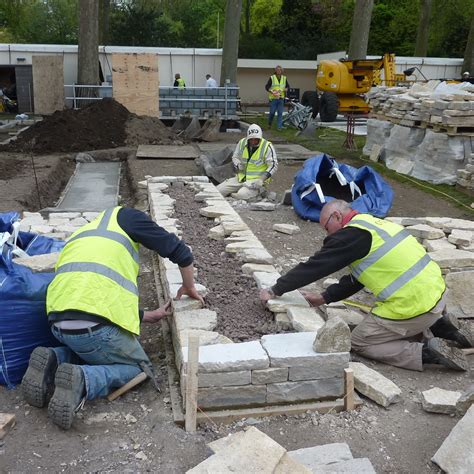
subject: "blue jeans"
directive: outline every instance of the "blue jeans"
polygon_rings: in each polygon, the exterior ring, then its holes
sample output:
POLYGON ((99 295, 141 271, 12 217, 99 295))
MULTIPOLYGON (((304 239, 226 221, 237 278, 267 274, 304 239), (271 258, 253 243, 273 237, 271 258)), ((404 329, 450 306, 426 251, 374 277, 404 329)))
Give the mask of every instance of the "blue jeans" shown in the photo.
POLYGON ((283 98, 281 99, 274 99, 270 101, 269 126, 270 125, 271 126, 275 114, 277 111, 277 128, 280 129, 282 128, 282 118, 284 107, 284 100, 283 98))
POLYGON ((113 325, 106 325, 96 330, 83 334, 70 334, 52 325, 52 332, 56 339, 66 346, 52 348, 57 356, 58 364, 69 363, 80 365, 84 375, 88 401, 96 398, 105 396, 115 389, 124 385, 142 371, 139 365, 142 361, 151 366, 149 359, 137 339, 132 333, 113 325))

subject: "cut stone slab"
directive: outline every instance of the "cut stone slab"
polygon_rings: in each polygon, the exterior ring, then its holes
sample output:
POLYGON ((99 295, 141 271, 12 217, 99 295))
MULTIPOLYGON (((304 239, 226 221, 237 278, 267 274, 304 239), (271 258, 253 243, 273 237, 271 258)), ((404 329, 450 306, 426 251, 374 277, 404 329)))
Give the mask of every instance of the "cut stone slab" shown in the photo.
POLYGON ((248 249, 244 249, 237 253, 237 257, 245 263, 271 264, 273 263, 273 258, 271 254, 265 249, 260 249, 250 248, 248 249))
POLYGON ((474 270, 469 271, 451 272, 445 278, 447 286, 449 290, 447 298, 447 312, 454 315, 458 318, 474 318, 474 270))
POLYGON ((432 227, 443 229, 444 225, 453 219, 446 217, 427 217, 425 218, 424 219, 426 224, 432 227))
POLYGON ((276 204, 268 202, 258 202, 250 204, 250 208, 251 210, 260 211, 274 211, 276 208, 276 204))
POLYGON ((246 264, 242 265, 242 270, 243 274, 247 275, 251 275, 255 272, 259 272, 276 273, 276 268, 272 265, 263 264, 249 263, 244 263, 246 264))
POLYGON ((463 418, 459 421, 449 434, 431 460, 438 465, 441 469, 447 473, 464 474, 469 474, 473 472, 474 462, 474 404, 466 413, 463 418))
POLYGON ((300 332, 315 332, 324 326, 325 322, 323 318, 315 308, 308 308, 296 306, 289 306, 287 309, 287 314, 290 321, 295 331, 300 332))
POLYGON ((447 414, 451 414, 456 412, 456 406, 458 401, 461 396, 461 392, 446 390, 436 387, 422 392, 422 405, 424 410, 428 412, 447 414))
POLYGON ((342 461, 347 461, 353 459, 351 451, 349 447, 346 443, 333 443, 324 445, 300 449, 288 452, 288 455, 295 460, 309 468, 313 472, 317 472, 316 469, 322 464, 330 464, 342 461))
POLYGON ((198 387, 213 387, 236 386, 241 386, 250 385, 251 381, 251 370, 243 371, 215 373, 207 373, 199 374, 198 381, 198 387))
POLYGON ((223 221, 221 220, 220 224, 221 224, 224 230, 226 236, 231 235, 233 232, 238 231, 243 231, 250 230, 246 223, 240 222, 236 222, 233 220, 223 221))
POLYGON ((286 312, 281 312, 283 313, 275 313, 274 316, 274 320, 277 325, 278 328, 282 330, 291 330, 292 326, 291 322, 288 317, 286 312))
POLYGON ((200 214, 204 216, 209 218, 213 218, 218 217, 224 215, 231 215, 236 212, 232 209, 232 207, 231 206, 227 206, 223 204, 218 204, 220 205, 204 207, 199 210, 200 214))
POLYGON ((326 464, 318 466, 314 472, 320 473, 337 474, 377 474, 368 458, 357 458, 350 460, 346 461, 342 461, 330 464, 326 464))
POLYGON ((174 313, 185 311, 194 310, 202 308, 202 303, 198 300, 189 297, 185 295, 186 296, 182 296, 180 300, 172 300, 172 305, 174 313))
POLYGON ((339 318, 343 320, 350 328, 354 328, 364 320, 365 316, 364 314, 358 311, 350 309, 346 307, 342 308, 338 307, 327 306, 325 310, 328 321, 334 318, 339 318))
POLYGON ((429 255, 442 269, 471 267, 474 266, 474 253, 468 251, 462 250, 451 250, 448 249, 444 250, 439 250, 434 252, 430 252, 429 255))
POLYGON ((272 228, 273 228, 273 230, 278 232, 290 235, 293 235, 300 232, 300 228, 298 226, 289 224, 274 224, 272 228))
POLYGON ((289 474, 287 473, 296 474, 310 474, 313 472, 305 466, 292 459, 286 452, 273 472, 273 474, 289 474))
POLYGON ((267 289, 273 286, 281 275, 279 273, 275 272, 276 273, 262 272, 257 271, 253 273, 253 277, 255 280, 258 288, 261 289, 267 289))
POLYGON ((339 377, 293 382, 287 382, 271 384, 267 384, 267 403, 283 403, 312 400, 320 400, 330 398, 334 399, 343 395, 344 388, 343 377, 339 377))
POLYGON ((474 221, 461 219, 450 219, 447 223, 443 225, 443 230, 448 233, 450 233, 455 229, 473 231, 474 233, 474 221))
POLYGON ((220 224, 216 226, 210 229, 209 228, 208 237, 215 240, 223 240, 225 236, 224 228, 220 224))
POLYGON ((354 381, 355 389, 359 392, 382 406, 386 407, 401 400, 401 391, 397 385, 379 373, 361 363, 356 362, 352 362, 348 365, 354 372, 354 381))
POLYGON ((423 244, 427 251, 430 252, 435 252, 439 250, 451 249, 455 249, 456 247, 455 245, 449 242, 447 238, 441 238, 443 239, 431 240, 426 240, 428 239, 423 240, 423 244))
POLYGON ((256 239, 234 242, 230 243, 225 246, 225 251, 229 253, 238 253, 244 250, 249 249, 260 249, 265 250, 263 245, 260 241, 256 239))
POLYGON ((54 272, 56 263, 59 256, 60 252, 54 252, 54 253, 38 255, 26 257, 18 257, 13 260, 14 263, 25 266, 31 269, 35 273, 50 272, 54 272))
POLYGON ((474 404, 474 384, 471 384, 461 395, 461 396, 458 400, 456 408, 457 409, 457 413, 461 414, 465 414, 466 412, 470 407, 470 406, 474 404))
POLYGON ((244 435, 237 437, 233 435, 227 443, 213 455, 186 473, 190 474, 229 473, 231 472, 246 473, 272 474, 286 452, 284 448, 268 436, 253 426, 246 430, 244 435))
POLYGON ((284 382, 288 380, 288 368, 266 368, 268 369, 254 370, 252 372, 252 384, 258 385, 263 384, 275 383, 280 382, 284 382))
POLYGON ((406 227, 406 231, 415 237, 422 239, 434 240, 435 239, 444 238, 445 236, 443 230, 429 226, 425 224, 417 224, 419 225, 410 226, 406 227))
POLYGON ((181 347, 188 347, 189 336, 199 336, 199 345, 202 346, 217 344, 231 344, 234 342, 225 336, 214 331, 201 330, 197 329, 186 329, 178 332, 178 337, 179 343, 181 347))
MULTIPOLYGON (((269 358, 259 341, 251 341, 242 343, 209 345, 200 348, 199 355, 199 372, 208 373, 213 372, 240 371, 245 370, 264 369, 269 367, 269 358)), ((182 349, 183 357, 183 361, 187 363, 187 346, 182 349)))
POLYGON ((328 320, 320 330, 319 329, 313 344, 313 348, 316 352, 321 353, 350 352, 351 348, 351 332, 348 325, 339 317, 335 317, 328 320))
POLYGON ((208 309, 199 309, 197 310, 183 311, 176 314, 174 320, 178 334, 179 333, 184 330, 197 329, 207 331, 212 331, 217 325, 217 313, 208 309))
MULTIPOLYGON (((169 287, 170 296, 172 299, 176 298, 177 293, 181 285, 177 284, 170 284, 169 287)), ((205 297, 208 291, 206 287, 198 283, 194 285, 196 286, 195 287, 200 294, 204 297, 205 297)), ((184 297, 185 296, 181 297, 184 298, 184 297)))
POLYGON ((266 304, 267 308, 271 311, 277 313, 283 312, 286 313, 289 306, 297 306, 304 307, 308 308, 310 305, 298 290, 294 290, 283 295, 277 298, 268 300, 266 304))
POLYGON ((471 231, 456 229, 454 229, 448 237, 448 241, 457 246, 468 246, 471 244, 473 236, 473 232, 471 231))

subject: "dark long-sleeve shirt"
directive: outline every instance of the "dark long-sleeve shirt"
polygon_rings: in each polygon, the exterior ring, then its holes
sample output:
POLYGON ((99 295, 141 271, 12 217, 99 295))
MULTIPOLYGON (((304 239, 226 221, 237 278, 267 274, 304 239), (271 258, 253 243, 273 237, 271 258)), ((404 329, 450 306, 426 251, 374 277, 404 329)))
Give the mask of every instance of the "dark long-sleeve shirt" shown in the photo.
MULTIPOLYGON (((272 291, 278 296, 290 291, 297 289, 326 277, 342 269, 357 260, 364 257, 369 253, 372 243, 372 237, 369 231, 353 227, 344 227, 344 228, 327 237, 323 243, 323 247, 305 262, 299 264, 277 280, 276 284, 272 287, 272 291)), ((328 287, 322 294, 324 300, 328 303, 342 300, 352 295, 362 289, 363 285, 351 275, 344 275, 339 282, 328 287)))

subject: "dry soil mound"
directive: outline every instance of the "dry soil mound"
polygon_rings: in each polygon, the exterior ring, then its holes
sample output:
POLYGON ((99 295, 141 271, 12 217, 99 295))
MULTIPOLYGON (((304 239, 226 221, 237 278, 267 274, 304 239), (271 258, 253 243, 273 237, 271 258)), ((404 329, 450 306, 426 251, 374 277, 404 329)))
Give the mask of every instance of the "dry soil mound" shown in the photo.
POLYGON ((140 117, 131 113, 123 106, 109 97, 78 110, 66 109, 62 111, 58 111, 38 122, 19 135, 17 139, 6 146, 5 150, 15 152, 31 152, 37 154, 44 154, 58 152, 77 152, 118 147, 127 145, 150 144, 177 144, 182 142, 177 139, 173 131, 167 128, 159 119, 148 117, 140 117))

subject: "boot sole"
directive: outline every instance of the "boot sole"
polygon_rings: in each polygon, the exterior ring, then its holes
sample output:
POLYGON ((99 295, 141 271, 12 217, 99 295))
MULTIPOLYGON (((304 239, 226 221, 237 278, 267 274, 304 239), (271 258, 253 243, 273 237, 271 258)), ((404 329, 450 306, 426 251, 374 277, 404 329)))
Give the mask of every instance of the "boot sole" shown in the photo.
POLYGON ((56 357, 53 350, 42 347, 38 347, 31 354, 28 368, 23 378, 21 385, 23 395, 28 404, 40 408, 45 406, 53 384, 54 378, 54 373, 57 366, 56 357))
POLYGON ((468 362, 465 356, 461 350, 454 347, 448 345, 448 343, 443 340, 438 338, 434 338, 429 341, 428 345, 431 350, 433 350, 439 358, 441 363, 446 367, 450 368, 454 370, 463 371, 468 371, 468 362))
POLYGON ((72 424, 76 410, 83 396, 81 395, 78 401, 75 391, 85 387, 84 377, 80 368, 71 364, 62 364, 58 369, 56 373, 55 382, 56 388, 48 406, 48 414, 54 423, 61 428, 66 430, 70 428, 72 424))

